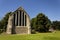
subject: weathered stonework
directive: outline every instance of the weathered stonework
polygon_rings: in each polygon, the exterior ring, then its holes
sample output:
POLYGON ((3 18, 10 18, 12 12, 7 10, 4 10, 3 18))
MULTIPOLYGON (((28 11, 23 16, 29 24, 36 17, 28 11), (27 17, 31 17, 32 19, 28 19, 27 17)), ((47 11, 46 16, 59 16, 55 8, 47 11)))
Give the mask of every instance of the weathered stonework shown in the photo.
POLYGON ((8 25, 7 24, 7 29, 6 33, 9 34, 30 34, 31 32, 30 22, 30 18, 28 14, 27 15, 26 11, 21 7, 19 8, 14 12, 13 11, 12 15, 9 16, 8 25))

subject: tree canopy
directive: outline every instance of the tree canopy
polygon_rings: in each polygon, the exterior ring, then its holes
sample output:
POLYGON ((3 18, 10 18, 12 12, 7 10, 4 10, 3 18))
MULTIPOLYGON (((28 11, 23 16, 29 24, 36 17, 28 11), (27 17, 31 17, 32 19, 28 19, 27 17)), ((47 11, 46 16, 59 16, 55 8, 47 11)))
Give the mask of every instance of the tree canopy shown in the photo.
POLYGON ((49 20, 48 17, 43 14, 44 13, 40 13, 34 18, 32 18, 31 23, 31 28, 36 31, 41 32, 47 32, 48 31, 51 24, 50 18, 49 20))
POLYGON ((8 12, 0 22, 0 29, 5 29, 6 32, 6 29, 8 21, 9 15, 13 12, 9 12, 9 14, 8 12))
POLYGON ((60 21, 53 21, 52 24, 52 28, 56 30, 60 30, 60 21))

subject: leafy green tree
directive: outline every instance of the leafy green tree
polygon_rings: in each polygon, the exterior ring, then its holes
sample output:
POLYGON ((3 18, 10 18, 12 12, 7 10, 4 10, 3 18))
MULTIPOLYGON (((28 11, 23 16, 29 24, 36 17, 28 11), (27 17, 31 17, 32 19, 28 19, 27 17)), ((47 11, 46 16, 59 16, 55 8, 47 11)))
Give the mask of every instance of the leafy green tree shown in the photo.
POLYGON ((32 30, 31 31, 33 34, 37 32, 35 31, 36 29, 36 18, 32 18, 31 21, 31 28, 32 30))
POLYGON ((31 23, 31 28, 34 29, 35 29, 36 25, 36 18, 32 18, 31 23))
POLYGON ((9 15, 11 15, 12 12, 9 12, 9 14, 8 12, 0 22, 1 26, 0 24, 0 29, 5 29, 6 32, 6 30, 8 21, 9 15))
POLYGON ((47 32, 48 31, 51 24, 51 21, 48 19, 49 18, 42 13, 39 13, 36 17, 31 20, 31 27, 35 29, 34 30, 38 31, 39 32, 47 32))
POLYGON ((52 24, 52 28, 56 30, 60 30, 60 21, 53 21, 52 24))

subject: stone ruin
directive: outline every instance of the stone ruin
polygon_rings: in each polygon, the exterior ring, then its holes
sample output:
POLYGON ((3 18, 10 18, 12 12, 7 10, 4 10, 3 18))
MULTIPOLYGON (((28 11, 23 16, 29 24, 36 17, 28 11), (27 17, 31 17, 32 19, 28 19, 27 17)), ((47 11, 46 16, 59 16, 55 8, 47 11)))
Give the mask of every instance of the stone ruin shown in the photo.
POLYGON ((21 7, 19 7, 16 11, 12 12, 12 13, 9 17, 8 22, 7 29, 6 33, 9 34, 30 34, 31 32, 30 22, 30 18, 26 11, 21 7))

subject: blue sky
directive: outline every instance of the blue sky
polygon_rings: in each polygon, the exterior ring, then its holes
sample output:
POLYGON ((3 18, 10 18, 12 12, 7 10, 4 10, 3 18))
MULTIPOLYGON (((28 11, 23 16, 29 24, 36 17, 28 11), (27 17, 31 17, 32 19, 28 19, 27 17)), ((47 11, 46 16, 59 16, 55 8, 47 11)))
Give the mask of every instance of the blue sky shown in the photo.
POLYGON ((22 6, 29 15, 31 19, 32 18, 35 17, 37 14, 42 12, 43 13, 47 16, 48 16, 49 19, 53 21, 54 20, 60 20, 60 0, 0 0, 0 19, 2 19, 6 13, 11 12, 9 11, 14 11, 21 6, 22 6))

